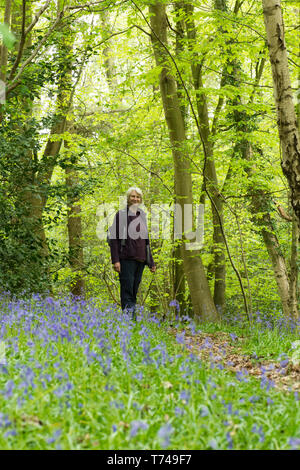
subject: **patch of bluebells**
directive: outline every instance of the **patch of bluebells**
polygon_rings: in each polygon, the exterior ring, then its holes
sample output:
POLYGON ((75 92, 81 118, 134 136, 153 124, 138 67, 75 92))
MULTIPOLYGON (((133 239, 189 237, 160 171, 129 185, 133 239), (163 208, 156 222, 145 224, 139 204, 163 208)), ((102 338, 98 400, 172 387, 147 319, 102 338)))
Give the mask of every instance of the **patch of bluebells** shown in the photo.
MULTIPOLYGON (((281 314, 256 311, 252 316, 251 322, 254 329, 258 325, 260 330, 276 330, 282 333, 294 333, 299 332, 300 318, 296 319, 290 317, 286 317, 281 314)), ((222 320, 229 325, 242 327, 249 324, 248 319, 240 314, 232 314, 232 312, 227 312, 222 315, 222 320)))
MULTIPOLYGON (((172 384, 174 401, 171 420, 161 425, 156 436, 163 447, 168 447, 177 429, 171 425, 172 420, 184 422, 190 419, 190 412, 196 396, 204 389, 207 399, 212 401, 208 408, 204 401, 196 410, 203 423, 208 422, 214 414, 215 404, 224 403, 220 419, 223 424, 223 439, 213 441, 217 448, 224 440, 228 449, 233 448, 232 434, 226 428, 232 419, 239 420, 248 415, 253 415, 255 410, 263 401, 259 396, 253 395, 239 401, 238 408, 232 403, 223 401, 217 384, 212 377, 197 375, 197 371, 203 367, 203 362, 193 354, 180 347, 182 354, 171 356, 165 343, 154 341, 151 328, 142 323, 142 314, 137 316, 136 323, 115 308, 110 307, 99 309, 93 301, 88 303, 65 298, 57 300, 37 296, 28 301, 10 300, 3 310, 3 314, 0 318, 0 334, 9 344, 10 353, 8 366, 0 370, 2 374, 7 375, 5 384, 1 386, 0 397, 8 402, 13 398, 20 407, 32 398, 37 399, 36 390, 42 387, 44 396, 47 389, 51 390, 51 395, 64 406, 75 406, 72 400, 76 395, 76 386, 64 368, 67 361, 62 349, 73 345, 78 351, 78 365, 91 371, 92 374, 101 374, 105 376, 102 390, 107 396, 108 408, 119 416, 126 413, 130 407, 136 419, 129 419, 127 424, 129 437, 134 443, 134 439, 152 426, 144 418, 145 408, 143 403, 132 402, 128 405, 120 399, 118 385, 111 382, 111 372, 115 367, 123 369, 136 381, 131 381, 131 386, 141 389, 147 385, 151 388, 147 374, 147 367, 152 371, 156 368, 161 377, 168 372, 169 365, 180 364, 177 384, 172 384), (37 358, 38 348, 41 344, 43 348, 44 358, 37 358), (19 334, 25 335, 27 341, 19 345, 19 334), (137 343, 132 348, 132 339, 135 333, 138 339, 137 343), (11 375, 12 365, 17 372, 17 378, 11 375), (245 412, 245 408, 251 403, 253 410, 245 412), (12 328, 15 336, 9 336, 12 328), (118 355, 114 355, 117 348, 118 355)), ((235 383, 221 371, 225 391, 232 386, 233 393, 249 379, 246 370, 237 373, 235 383)), ((195 323, 186 315, 180 319, 185 322, 186 329, 177 333, 176 340, 179 345, 187 346, 187 335, 195 333, 195 323)), ((11 422, 8 415, 1 413, 0 418, 0 427, 12 437, 17 430, 11 429, 11 422)), ((49 445, 57 442, 63 436, 60 429, 44 438, 49 445)), ((268 391, 273 385, 262 370, 261 387, 268 391)), ((253 425, 252 433, 259 435, 259 442, 263 444, 265 438, 261 426, 253 425)), ((210 360, 220 368, 217 363, 226 352, 221 348, 217 355, 211 353, 210 360)), ((202 345, 202 349, 212 350, 214 344, 210 338, 206 338, 202 345)), ((77 404, 76 415, 85 415, 85 406, 77 404)), ((148 322, 159 325, 159 319, 152 314, 148 316, 148 322)), ((118 431, 117 425, 109 422, 109 433, 118 431)), ((288 364, 282 359, 280 367, 284 370, 288 364)), ((297 445, 296 438, 291 438, 291 445, 297 445)), ((267 403, 273 406, 273 401, 268 396, 267 403)), ((238 336, 231 334, 231 340, 236 341, 238 336)), ((257 317, 258 321, 263 321, 261 317, 257 317)))

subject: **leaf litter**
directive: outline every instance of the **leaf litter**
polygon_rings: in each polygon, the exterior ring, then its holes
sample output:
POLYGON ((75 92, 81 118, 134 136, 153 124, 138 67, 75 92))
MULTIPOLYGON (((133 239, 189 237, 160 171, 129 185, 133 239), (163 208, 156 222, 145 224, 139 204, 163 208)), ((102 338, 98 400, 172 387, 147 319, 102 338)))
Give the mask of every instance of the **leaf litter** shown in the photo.
MULTIPOLYGON (((280 361, 264 360, 263 356, 255 357, 250 356, 239 351, 238 343, 244 338, 233 338, 236 343, 234 347, 230 343, 232 339, 229 333, 222 332, 208 333, 198 332, 200 333, 189 334, 188 330, 185 330, 184 339, 184 344, 188 350, 201 359, 208 360, 215 365, 219 365, 225 369, 236 373, 243 373, 258 378, 265 377, 273 382, 276 388, 286 391, 300 391, 300 365, 293 364, 290 360, 284 361, 284 365, 280 361)), ((178 333, 177 329, 173 328, 169 328, 169 333, 176 337, 178 333)))

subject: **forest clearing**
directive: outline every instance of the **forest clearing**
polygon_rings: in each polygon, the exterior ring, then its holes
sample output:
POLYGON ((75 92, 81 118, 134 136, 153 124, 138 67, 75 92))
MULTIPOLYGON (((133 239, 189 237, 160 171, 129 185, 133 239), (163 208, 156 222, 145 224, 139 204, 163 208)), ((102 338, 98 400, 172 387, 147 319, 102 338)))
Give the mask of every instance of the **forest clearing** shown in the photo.
POLYGON ((300 9, 298 0, 36 0, 0 0, 0 449, 50 450, 281 450, 300 449, 300 326, 299 303, 300 153, 300 9))

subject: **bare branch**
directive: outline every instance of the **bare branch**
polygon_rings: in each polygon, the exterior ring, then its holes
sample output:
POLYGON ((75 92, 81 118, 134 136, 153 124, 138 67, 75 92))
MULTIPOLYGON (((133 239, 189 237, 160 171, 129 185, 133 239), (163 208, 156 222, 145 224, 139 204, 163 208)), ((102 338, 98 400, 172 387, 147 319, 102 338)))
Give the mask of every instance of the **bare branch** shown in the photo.
POLYGON ((165 184, 160 176, 152 170, 148 168, 147 168, 136 158, 134 156, 123 150, 110 145, 111 148, 120 152, 129 157, 135 161, 145 170, 158 178, 169 193, 173 195, 173 191, 165 184))
POLYGON ((293 217, 289 216, 285 211, 285 210, 282 205, 278 204, 275 200, 271 201, 274 203, 277 209, 278 213, 280 216, 280 217, 289 222, 291 222, 293 221, 293 217))
POLYGON ((55 29, 56 27, 63 17, 64 11, 62 10, 55 21, 52 26, 45 35, 41 41, 31 55, 22 65, 18 73, 9 85, 6 92, 7 96, 12 90, 12 89, 16 87, 15 82, 17 82, 24 70, 27 65, 32 62, 32 61, 36 56, 48 38, 52 33, 55 29))

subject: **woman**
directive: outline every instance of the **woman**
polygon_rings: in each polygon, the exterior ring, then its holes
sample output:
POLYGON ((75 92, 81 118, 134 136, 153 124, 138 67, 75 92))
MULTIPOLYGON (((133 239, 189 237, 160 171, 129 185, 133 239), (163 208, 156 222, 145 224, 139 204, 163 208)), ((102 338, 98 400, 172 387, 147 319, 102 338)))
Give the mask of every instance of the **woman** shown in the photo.
POLYGON ((119 273, 121 301, 122 311, 131 311, 134 320, 136 317, 136 299, 145 264, 147 264, 153 273, 156 269, 151 253, 148 235, 146 215, 139 206, 142 202, 142 191, 136 187, 130 187, 127 192, 127 205, 125 209, 118 211, 115 216, 113 224, 110 230, 110 237, 111 259, 115 271, 119 273))

